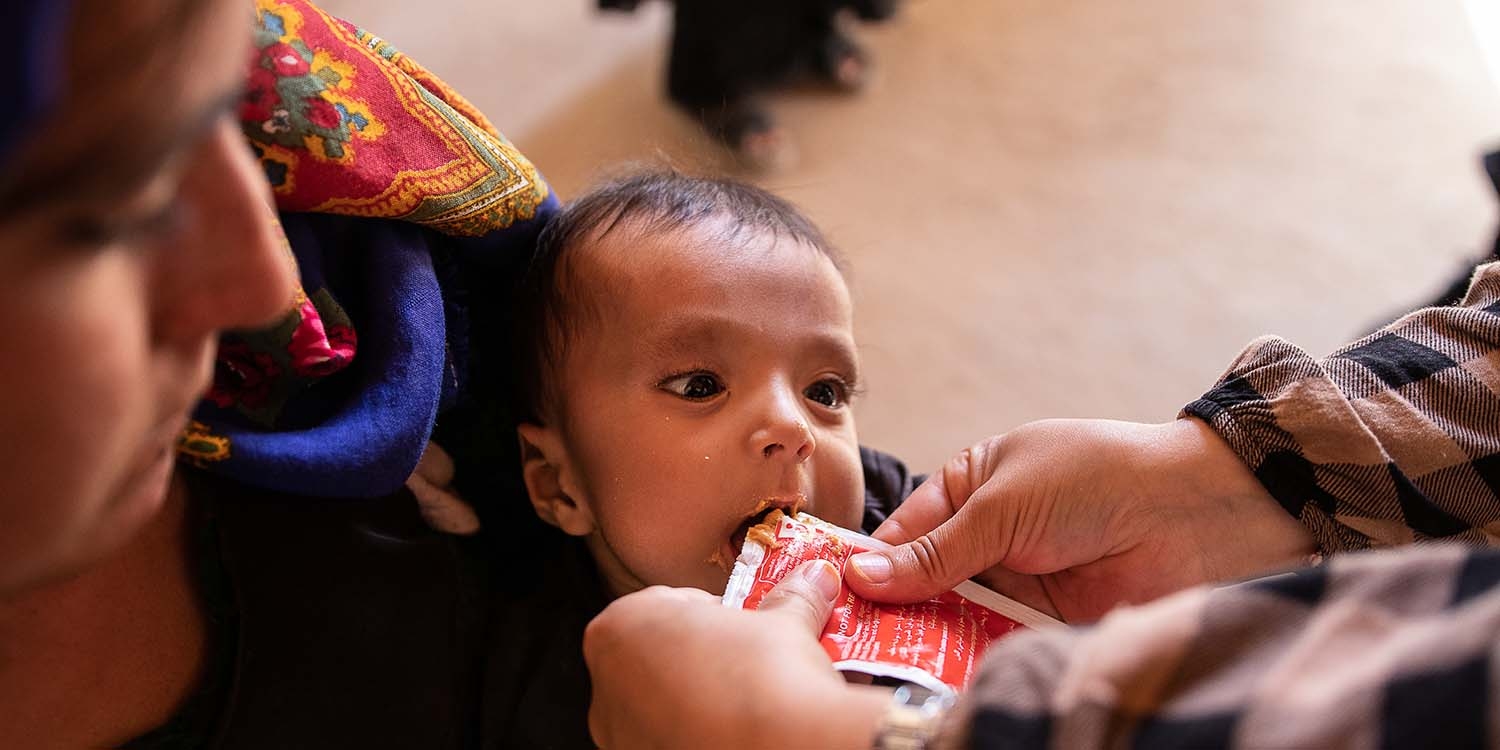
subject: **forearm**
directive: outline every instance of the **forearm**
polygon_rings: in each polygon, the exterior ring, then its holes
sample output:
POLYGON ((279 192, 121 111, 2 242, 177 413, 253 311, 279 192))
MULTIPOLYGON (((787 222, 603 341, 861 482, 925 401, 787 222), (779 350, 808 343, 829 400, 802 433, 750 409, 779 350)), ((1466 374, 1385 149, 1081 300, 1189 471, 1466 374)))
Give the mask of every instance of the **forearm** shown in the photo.
POLYGON ((1481 746, 1500 713, 1488 666, 1500 651, 1491 637, 1500 627, 1500 592, 1487 584, 1500 578, 1500 555, 1449 546, 1339 557, 1325 565, 1288 576, 1224 589, 1194 589, 1147 606, 1116 611, 1093 628, 1024 633, 996 645, 951 723, 949 748, 1098 747, 1320 747, 1346 744, 1352 736, 1371 746, 1481 746))
POLYGON ((1184 411, 1205 421, 1229 444, 1284 508, 1310 530, 1324 553, 1440 538, 1478 544, 1491 543, 1482 527, 1500 520, 1500 499, 1493 488, 1500 484, 1500 425, 1493 416, 1500 412, 1500 370, 1493 362, 1500 353, 1500 265, 1483 266, 1463 306, 1420 310, 1320 361, 1281 339, 1261 339, 1250 346, 1214 389, 1184 411))

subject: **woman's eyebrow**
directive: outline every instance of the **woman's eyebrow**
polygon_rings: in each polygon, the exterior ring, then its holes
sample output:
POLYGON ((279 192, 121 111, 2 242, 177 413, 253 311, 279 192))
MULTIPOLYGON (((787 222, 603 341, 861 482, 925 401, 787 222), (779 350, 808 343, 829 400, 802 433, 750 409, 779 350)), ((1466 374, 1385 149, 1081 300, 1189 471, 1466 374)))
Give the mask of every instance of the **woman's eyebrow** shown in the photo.
MULTIPOLYGON (((70 156, 57 165, 45 165, 37 171, 43 174, 13 185, 0 196, 0 204, 7 213, 58 200, 109 197, 113 189, 120 185, 137 185, 149 179, 161 165, 197 145, 225 114, 233 110, 243 96, 243 89, 237 86, 213 99, 188 117, 173 119, 178 124, 161 137, 153 139, 145 146, 122 152, 119 139, 101 139, 91 146, 70 156)), ((142 130, 126 125, 117 125, 110 128, 117 133, 134 133, 142 130)))

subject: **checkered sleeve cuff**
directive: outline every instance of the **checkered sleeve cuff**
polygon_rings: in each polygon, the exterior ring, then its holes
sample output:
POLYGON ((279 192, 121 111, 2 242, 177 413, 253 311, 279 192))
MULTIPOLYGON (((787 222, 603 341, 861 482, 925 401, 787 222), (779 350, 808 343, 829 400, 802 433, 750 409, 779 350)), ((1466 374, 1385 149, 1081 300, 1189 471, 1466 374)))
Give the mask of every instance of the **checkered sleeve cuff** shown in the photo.
POLYGON ((1205 421, 1234 449, 1283 507, 1310 529, 1324 553, 1437 539, 1490 545, 1500 541, 1500 263, 1481 267, 1463 305, 1420 310, 1320 360, 1279 338, 1269 337, 1252 342, 1214 388, 1183 411, 1205 421))
POLYGON ((1219 589, 1195 588, 1143 606, 1117 609, 1093 627, 1023 632, 1007 637, 989 650, 979 675, 952 716, 951 742, 940 747, 985 750, 1033 748, 1285 748, 1494 747, 1500 719, 1500 691, 1495 687, 1500 650, 1493 637, 1500 625, 1500 553, 1446 544, 1379 553, 1342 555, 1321 566, 1219 589))

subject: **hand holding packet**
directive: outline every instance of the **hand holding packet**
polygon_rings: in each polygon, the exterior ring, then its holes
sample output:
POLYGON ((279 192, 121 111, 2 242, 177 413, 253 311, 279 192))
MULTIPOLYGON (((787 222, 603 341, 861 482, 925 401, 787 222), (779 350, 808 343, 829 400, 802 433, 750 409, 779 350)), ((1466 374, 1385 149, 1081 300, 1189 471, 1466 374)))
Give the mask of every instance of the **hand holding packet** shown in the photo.
MULTIPOLYGON (((953 694, 965 688, 973 678, 983 653, 991 643, 1018 629, 1061 625, 1059 621, 969 580, 949 592, 925 602, 905 605, 878 604, 859 597, 844 585, 820 640, 837 671, 903 680, 939 693, 953 694)), ((849 556, 861 552, 887 549, 891 546, 862 534, 832 525, 802 512, 790 517, 776 509, 747 533, 744 546, 733 567, 723 600, 725 607, 755 609, 770 589, 804 561, 823 558, 842 570, 849 556)))

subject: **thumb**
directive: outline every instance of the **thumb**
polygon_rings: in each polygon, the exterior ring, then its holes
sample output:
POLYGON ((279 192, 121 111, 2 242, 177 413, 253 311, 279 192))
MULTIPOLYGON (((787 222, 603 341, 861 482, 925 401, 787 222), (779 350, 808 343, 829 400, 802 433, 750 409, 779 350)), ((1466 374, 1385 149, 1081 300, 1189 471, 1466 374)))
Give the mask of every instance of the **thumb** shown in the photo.
POLYGON ((859 596, 878 602, 909 603, 923 601, 951 590, 965 580, 988 568, 1003 556, 1003 550, 987 550, 982 539, 996 537, 992 529, 989 535, 983 534, 983 517, 965 505, 955 516, 931 531, 899 546, 856 554, 849 558, 847 584, 859 596))
POLYGON ((806 631, 815 637, 820 634, 832 611, 834 601, 840 590, 840 575, 832 564, 825 560, 819 559, 805 562, 789 574, 764 597, 758 611, 783 613, 802 624, 806 631))

